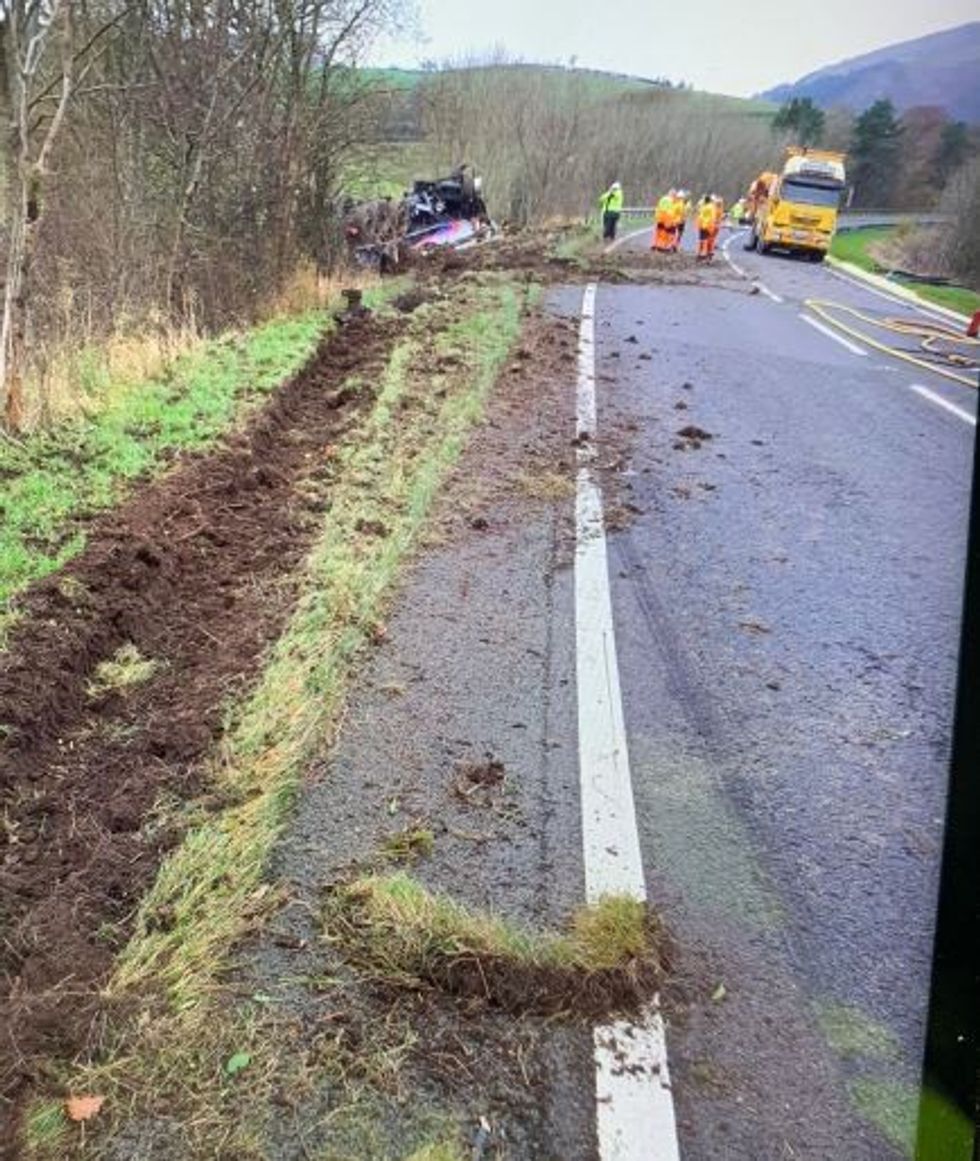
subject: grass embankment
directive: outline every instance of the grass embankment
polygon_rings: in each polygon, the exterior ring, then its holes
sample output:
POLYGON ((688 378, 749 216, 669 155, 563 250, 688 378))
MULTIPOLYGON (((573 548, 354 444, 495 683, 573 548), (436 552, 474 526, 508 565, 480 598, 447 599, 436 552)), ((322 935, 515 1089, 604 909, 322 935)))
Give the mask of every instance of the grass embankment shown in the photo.
POLYGON ((33 581, 55 571, 84 548, 85 534, 79 523, 120 502, 135 481, 162 471, 177 452, 208 447, 281 382, 303 365, 330 324, 324 311, 310 311, 295 317, 277 319, 244 334, 218 339, 176 359, 164 375, 146 380, 115 381, 99 376, 91 382, 90 415, 28 436, 21 441, 0 440, 0 642, 11 615, 11 600, 33 581))
MULTIPOLYGON (((261 1026, 268 1012, 260 998, 235 1007, 221 983, 236 942, 259 922, 277 896, 262 876, 306 763, 328 743, 340 715, 351 665, 360 647, 381 634, 386 595, 417 538, 441 481, 459 454, 520 326, 520 292, 506 280, 460 281, 451 299, 417 309, 390 359, 372 410, 346 438, 333 458, 329 514, 305 568, 301 598, 256 690, 234 716, 212 764, 210 801, 225 804, 216 814, 201 807, 140 909, 135 935, 121 956, 107 994, 128 1014, 107 1057, 81 1072, 55 1075, 51 1093, 37 1098, 27 1120, 26 1155, 38 1158, 78 1155, 79 1137, 59 1113, 57 1100, 67 1092, 96 1092, 108 1098, 99 1119, 108 1132, 133 1119, 179 1121, 182 1157, 263 1157, 262 1139, 272 1112, 266 1102, 283 1069, 261 1026)), ((86 1155, 100 1156, 104 1140, 82 1149, 86 1155)), ((405 1142, 404 1157, 424 1142, 405 1142)), ((428 1142, 448 1139, 432 1132, 428 1142)))
MULTIPOLYGON (((888 271, 874 255, 875 248, 895 241, 896 227, 869 227, 863 229, 843 231, 835 236, 831 248, 831 255, 871 273, 884 274, 888 271)), ((937 286, 895 279, 896 285, 911 291, 926 302, 934 303, 968 316, 980 309, 980 295, 966 288, 951 286, 937 286)))

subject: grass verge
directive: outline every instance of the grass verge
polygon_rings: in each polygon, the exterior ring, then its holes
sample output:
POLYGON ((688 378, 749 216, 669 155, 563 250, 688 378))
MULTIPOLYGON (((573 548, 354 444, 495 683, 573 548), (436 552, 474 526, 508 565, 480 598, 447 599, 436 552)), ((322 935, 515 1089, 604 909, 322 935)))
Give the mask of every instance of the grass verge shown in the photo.
MULTIPOLYGON (((33 433, 21 441, 0 440, 0 642, 14 615, 12 600, 32 582, 56 570, 81 551, 85 543, 84 522, 122 500, 135 481, 160 473, 179 451, 204 449, 237 423, 283 381, 304 365, 331 324, 324 310, 308 310, 302 314, 276 319, 248 332, 209 342, 175 360, 162 375, 149 379, 102 380, 94 371, 90 387, 94 410, 86 417, 33 433)), ((370 292, 376 300, 394 293, 398 285, 392 283, 370 292)))
MULTIPOLYGON (((893 241, 896 232, 894 227, 870 227, 862 229, 843 231, 834 237, 831 247, 832 256, 853 265, 870 273, 883 274, 886 270, 873 254, 874 247, 893 241)), ((966 288, 951 286, 937 286, 895 279, 896 285, 913 293, 924 301, 934 303, 968 316, 980 309, 980 295, 966 288)))
POLYGON ((491 913, 472 911, 446 896, 432 893, 416 880, 403 873, 358 879, 329 893, 326 909, 327 935, 363 973, 388 984, 416 989, 423 982, 453 993, 482 998, 492 1005, 521 1014, 570 1012, 598 1016, 621 1010, 637 1010, 655 991, 663 976, 657 928, 644 902, 623 896, 608 896, 575 912, 566 931, 535 932, 491 913))
MULTIPOLYGON (((262 878, 268 857, 285 821, 305 763, 328 743, 339 718, 351 665, 361 646, 382 636, 385 597, 416 540, 444 475, 457 459, 520 326, 520 292, 506 280, 461 280, 450 302, 416 309, 389 362, 373 408, 337 451, 329 494, 331 505, 322 533, 306 564, 303 592, 289 626, 275 648, 259 684, 228 729, 212 772, 213 797, 226 805, 219 813, 201 814, 163 866, 140 910, 135 934, 121 956, 106 994, 127 1014, 103 1060, 56 1079, 55 1089, 106 1094, 104 1134, 145 1118, 172 1125, 179 1118, 176 1146, 181 1157, 261 1157, 267 1107, 263 1103, 282 1070, 267 1037, 267 1013, 261 1003, 233 1008, 222 982, 235 943, 260 922, 277 895, 262 878), (249 1063, 230 1074, 227 1061, 245 1057, 249 1063)), ((77 1155, 79 1138, 71 1132, 68 1145, 32 1149, 29 1157, 77 1155)), ((106 1141, 102 1135, 82 1152, 97 1157, 106 1141)), ((39 1109, 54 1095, 38 1093, 39 1109)))
POLYGON ((88 419, 29 435, 22 443, 0 442, 3 518, 0 530, 0 618, 14 596, 33 581, 59 568, 81 550, 86 539, 79 523, 120 501, 131 481, 159 470, 176 451, 205 447, 231 426, 244 407, 266 394, 307 360, 327 323, 323 312, 311 312, 301 317, 273 322, 241 337, 214 342, 177 360, 167 375, 118 390, 105 384, 102 410, 88 419))

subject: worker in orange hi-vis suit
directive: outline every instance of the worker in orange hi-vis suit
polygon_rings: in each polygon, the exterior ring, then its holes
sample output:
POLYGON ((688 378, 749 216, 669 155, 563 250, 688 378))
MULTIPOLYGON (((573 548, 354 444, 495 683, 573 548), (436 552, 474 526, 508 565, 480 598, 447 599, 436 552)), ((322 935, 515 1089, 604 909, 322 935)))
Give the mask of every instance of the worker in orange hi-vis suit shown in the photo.
POLYGON ((714 224, 708 242, 708 256, 709 260, 713 258, 717 241, 724 219, 724 201, 719 195, 713 195, 711 200, 714 210, 714 224))
POLYGON ((710 242, 715 220, 715 207, 708 195, 704 195, 699 201, 696 211, 696 218, 698 234, 697 260, 700 261, 709 259, 711 253, 710 242))
POLYGON ((654 215, 654 231, 650 249, 662 252, 668 252, 672 249, 676 230, 675 221, 675 208, 674 203, 676 191, 672 190, 660 198, 655 208, 654 215))

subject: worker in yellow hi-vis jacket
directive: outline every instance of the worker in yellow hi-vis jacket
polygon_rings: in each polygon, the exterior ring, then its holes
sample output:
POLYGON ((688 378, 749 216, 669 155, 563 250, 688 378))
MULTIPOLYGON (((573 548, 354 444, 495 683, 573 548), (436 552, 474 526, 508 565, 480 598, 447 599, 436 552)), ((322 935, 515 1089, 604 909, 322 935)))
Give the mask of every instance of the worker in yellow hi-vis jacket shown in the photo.
POLYGON ((622 212, 624 199, 622 187, 618 181, 614 181, 599 199, 603 228, 603 238, 607 240, 615 240, 618 222, 622 212))

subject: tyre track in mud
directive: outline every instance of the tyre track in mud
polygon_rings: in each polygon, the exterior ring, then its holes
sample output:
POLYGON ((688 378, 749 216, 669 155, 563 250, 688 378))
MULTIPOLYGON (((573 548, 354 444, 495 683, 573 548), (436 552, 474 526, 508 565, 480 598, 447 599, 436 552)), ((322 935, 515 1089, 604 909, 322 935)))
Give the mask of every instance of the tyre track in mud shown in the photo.
POLYGON ((372 402, 375 383, 405 322, 364 316, 352 319, 325 338, 306 367, 282 386, 267 405, 217 451, 188 458, 92 526, 85 551, 64 569, 34 586, 20 603, 24 614, 0 663, 0 909, 3 997, 0 1003, 0 1124, 10 1118, 20 1092, 44 1059, 97 1051, 103 1027, 97 991, 130 931, 136 909, 163 856, 180 836, 158 804, 178 804, 206 791, 202 763, 220 733, 227 708, 257 676, 265 649, 283 629, 297 592, 293 574, 316 536, 330 502, 331 445, 372 402), (149 680, 124 692, 92 693, 93 672, 125 644, 157 664, 149 680), (346 383, 355 372, 365 385, 356 391, 346 383))

